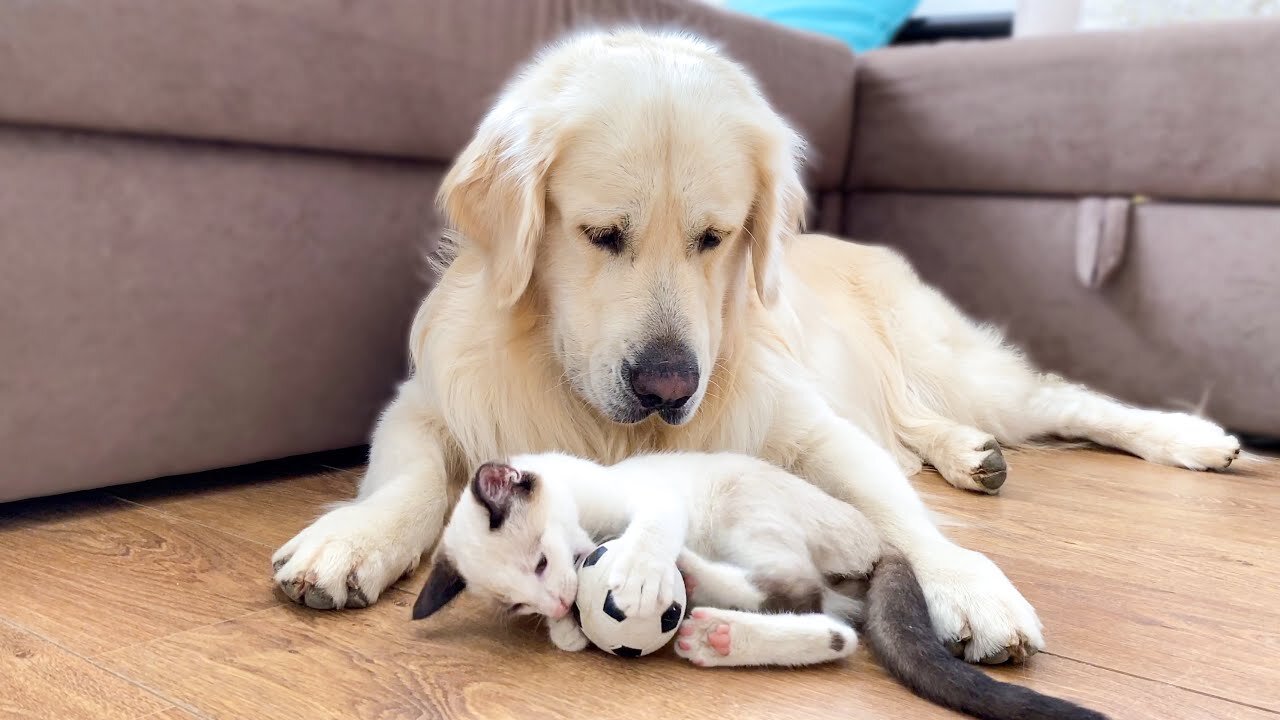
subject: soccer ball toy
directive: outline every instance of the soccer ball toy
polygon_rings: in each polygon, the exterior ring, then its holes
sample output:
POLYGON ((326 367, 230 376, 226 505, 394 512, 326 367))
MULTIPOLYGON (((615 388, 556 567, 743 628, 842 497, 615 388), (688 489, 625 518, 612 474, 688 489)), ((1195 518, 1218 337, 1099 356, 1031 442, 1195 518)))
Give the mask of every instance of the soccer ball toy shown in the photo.
POLYGON ((658 616, 627 616, 616 605, 607 583, 615 553, 609 551, 616 545, 611 541, 599 546, 586 557, 578 571, 578 587, 575 605, 583 633, 595 646, 614 655, 631 658, 647 655, 662 648, 672 639, 683 617, 687 599, 683 583, 676 584, 674 601, 658 616))

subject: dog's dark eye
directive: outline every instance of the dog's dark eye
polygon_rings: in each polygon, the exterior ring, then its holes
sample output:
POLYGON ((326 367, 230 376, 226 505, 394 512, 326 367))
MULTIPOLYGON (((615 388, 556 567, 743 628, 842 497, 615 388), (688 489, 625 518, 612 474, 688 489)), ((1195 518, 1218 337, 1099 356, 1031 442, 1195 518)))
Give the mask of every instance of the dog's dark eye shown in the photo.
POLYGON ((593 245, 617 254, 621 252, 624 242, 624 234, 620 227, 584 227, 583 232, 593 245))
POLYGON ((708 251, 718 246, 722 240, 721 234, 713 230, 707 230, 702 233, 698 240, 698 251, 708 251))
POLYGON ((541 555, 537 564, 535 567, 535 575, 541 576, 545 571, 548 565, 548 561, 545 554, 541 555))

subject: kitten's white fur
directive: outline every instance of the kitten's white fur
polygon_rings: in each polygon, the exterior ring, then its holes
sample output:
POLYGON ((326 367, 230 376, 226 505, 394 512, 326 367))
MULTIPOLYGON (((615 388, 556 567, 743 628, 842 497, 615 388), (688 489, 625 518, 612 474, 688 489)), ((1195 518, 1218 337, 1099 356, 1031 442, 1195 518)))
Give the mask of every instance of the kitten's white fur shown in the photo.
MULTIPOLYGON (((925 594, 907 558, 884 540, 863 513, 780 468, 749 456, 727 453, 681 453, 640 455, 608 467, 562 453, 517 456, 510 464, 484 463, 455 507, 414 610, 415 620, 433 614, 468 587, 490 598, 549 616, 549 638, 560 648, 576 652, 589 644, 568 608, 577 583, 576 562, 604 538, 617 537, 606 549, 607 581, 615 604, 630 616, 637 612, 656 619, 671 607, 679 564, 693 608, 677 631, 676 653, 697 666, 811 665, 847 657, 859 643, 852 623, 858 618, 870 650, 889 674, 924 699, 980 718, 1057 718, 1061 720, 1106 720, 1105 716, 1075 703, 995 680, 947 653, 934 632, 925 594)), ((1038 623, 1031 611, 1017 622, 1038 623)))
POLYGON ((847 623, 820 613, 768 615, 727 609, 759 610, 768 600, 768 590, 820 598, 823 611, 836 617, 853 611, 853 602, 826 587, 825 576, 865 576, 884 550, 880 539, 863 514, 798 478, 763 461, 743 455, 692 453, 641 455, 608 467, 562 453, 517 456, 510 465, 536 484, 531 494, 513 499, 498 528, 491 525, 491 514, 474 483, 459 501, 445 529, 439 554, 447 557, 470 591, 548 618, 551 640, 564 650, 580 650, 587 644, 564 605, 576 589, 575 558, 591 550, 598 540, 618 536, 610 582, 617 605, 625 612, 657 615, 672 602, 677 566, 694 579, 689 594, 694 613, 683 625, 677 652, 698 665, 802 665, 845 657, 856 647, 856 635, 847 623), (722 634, 724 652, 716 651, 714 634, 722 634), (547 561, 542 572, 535 571, 544 555, 547 561))

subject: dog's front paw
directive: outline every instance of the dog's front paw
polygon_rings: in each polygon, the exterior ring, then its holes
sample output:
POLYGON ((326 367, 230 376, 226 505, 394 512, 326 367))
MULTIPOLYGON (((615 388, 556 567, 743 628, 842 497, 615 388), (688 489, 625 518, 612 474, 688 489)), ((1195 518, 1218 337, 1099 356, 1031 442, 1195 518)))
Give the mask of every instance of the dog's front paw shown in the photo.
POLYGON ((1214 423, 1196 416, 1180 413, 1154 413, 1152 418, 1133 440, 1133 453, 1151 462, 1195 470, 1226 470, 1239 455, 1241 448, 1239 440, 1228 434, 1214 423))
POLYGON ((387 586, 416 566, 421 555, 383 530, 391 523, 384 522, 378 510, 356 503, 337 508, 324 515, 281 547, 272 558, 275 582, 291 600, 318 609, 362 608, 373 603, 387 586))
POLYGON ((550 619, 548 629, 550 638, 554 645, 561 650, 572 652, 577 652, 586 648, 589 644, 589 640, 582 631, 578 623, 570 617, 556 619, 550 619))
POLYGON ((623 538, 618 541, 617 555, 609 574, 609 586, 616 606, 626 615, 646 616, 659 614, 674 601, 676 584, 682 582, 674 562, 623 538))
POLYGON ((993 664, 1011 661, 1019 663, 1044 648, 1042 626, 1034 610, 993 562, 979 553, 952 546, 947 546, 936 550, 915 565, 915 570, 924 593, 933 625, 938 636, 958 656, 963 656, 967 661, 993 664))

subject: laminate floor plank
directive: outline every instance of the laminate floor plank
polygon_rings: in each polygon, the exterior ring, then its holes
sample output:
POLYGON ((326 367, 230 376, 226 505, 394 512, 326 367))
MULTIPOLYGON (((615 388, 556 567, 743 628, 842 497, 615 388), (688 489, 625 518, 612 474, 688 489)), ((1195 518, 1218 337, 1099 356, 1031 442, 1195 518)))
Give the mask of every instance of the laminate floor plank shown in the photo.
MULTIPOLYGON (((708 670, 694 668, 670 655, 629 662, 593 652, 569 653, 555 651, 535 628, 498 626, 485 606, 465 597, 427 622, 408 622, 410 598, 398 594, 372 608, 352 613, 316 613, 298 608, 278 607, 214 626, 197 629, 103 656, 102 662, 124 676, 144 678, 172 698, 219 719, 291 717, 322 718, 555 718, 645 719, 759 718, 906 717, 923 719, 960 717, 915 698, 888 678, 861 651, 850 663, 800 670, 708 670)), ((1045 654, 1024 668, 996 670, 1000 677, 1080 700, 1127 718, 1197 719, 1212 717, 1258 720, 1275 717, 1262 711, 1045 654)))
MULTIPOLYGON (((283 602, 270 585, 269 554, 333 502, 351 498, 362 469, 330 468, 305 460, 208 473, 81 495, 0 506, 0 571, 11 599, 0 608, 0 704, 15 696, 4 684, 8 677, 80 677, 65 686, 22 681, 24 712, 57 710, 60 718, 390 718, 713 718, 958 718, 915 698, 884 675, 861 649, 849 663, 799 670, 699 670, 669 655, 631 663, 595 653, 561 653, 528 625, 502 626, 488 609, 466 596, 429 621, 409 622, 409 608, 424 571, 402 581, 371 609, 339 613, 314 611, 283 602), (55 669, 31 676, 28 645, 45 654, 55 669), (106 706, 77 705, 79 695, 106 706)), ((930 471, 912 480, 956 540, 993 557, 1038 608, 1050 648, 1024 666, 987 669, 997 677, 1075 699, 1120 718, 1280 720, 1280 460, 1245 463, 1224 474, 1181 472, 1105 451, 1047 449, 1010 453, 1011 477, 999 497, 955 491, 930 471)))
POLYGON ((0 618, 32 631, 80 655, 90 656, 278 605, 271 592, 268 556, 263 546, 204 526, 180 520, 145 507, 126 503, 99 493, 0 506, 0 573, 9 601, 0 604, 0 618))
POLYGON ((93 718, 97 720, 120 720, 159 717, 153 713, 166 711, 171 704, 32 633, 0 620, 0 718, 7 720, 66 720, 72 718, 93 718))
POLYGON ((122 499, 157 509, 176 517, 213 528, 270 547, 273 551, 323 512, 328 504, 354 497, 363 468, 325 467, 307 457, 293 462, 274 462, 164 479, 115 488, 107 491, 122 499))
POLYGON ((1155 466, 1130 457, 1104 451, 1040 450, 1018 453, 1008 459, 1017 472, 998 498, 956 492, 932 474, 923 474, 914 481, 933 508, 959 523, 946 531, 961 544, 988 553, 1037 608, 1045 622, 1049 650, 1067 657, 1280 712, 1280 529, 1280 462, 1248 463, 1223 474, 1194 473, 1155 466))

